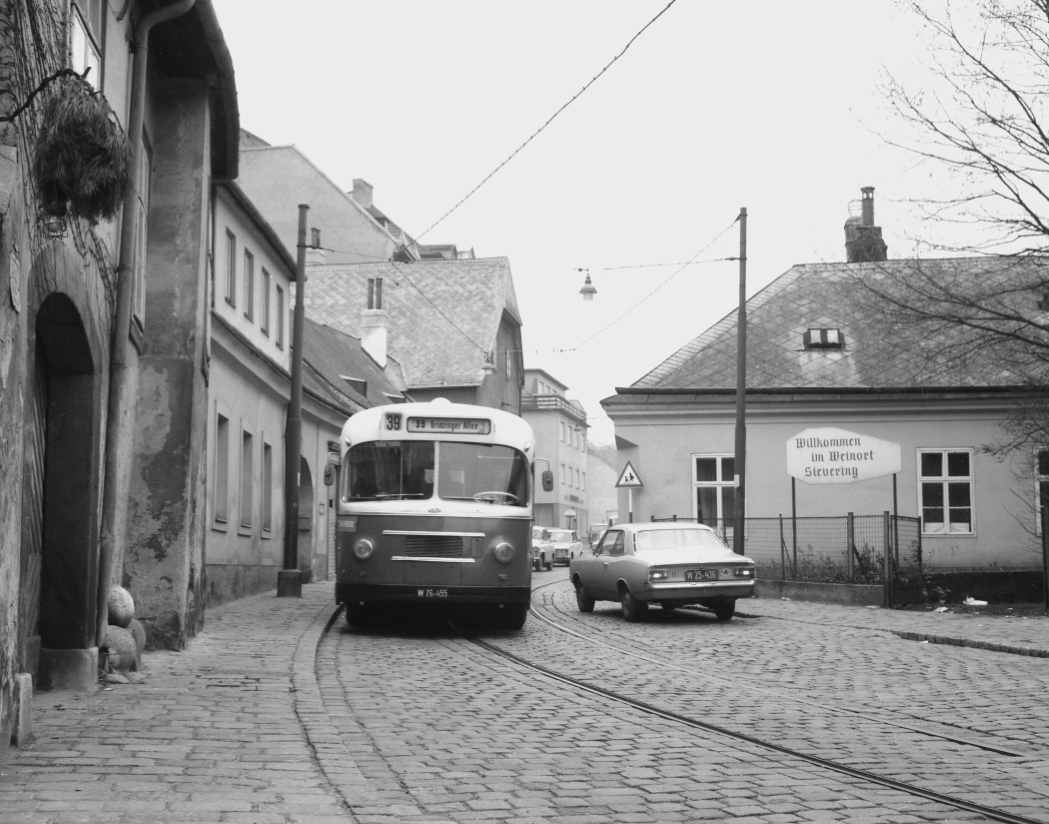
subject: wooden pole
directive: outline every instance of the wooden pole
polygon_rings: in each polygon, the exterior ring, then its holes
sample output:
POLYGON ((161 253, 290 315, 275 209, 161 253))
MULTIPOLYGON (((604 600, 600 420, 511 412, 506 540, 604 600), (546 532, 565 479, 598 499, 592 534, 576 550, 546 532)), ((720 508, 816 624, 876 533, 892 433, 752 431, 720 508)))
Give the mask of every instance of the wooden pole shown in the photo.
POLYGON ((306 232, 308 205, 299 204, 296 280, 296 300, 292 333, 292 382, 285 437, 285 511, 283 567, 278 574, 278 597, 301 597, 302 575, 298 567, 298 546, 299 495, 301 450, 301 412, 303 345, 305 266, 306 256, 306 232))
POLYGON ((745 402, 746 386, 746 237, 747 209, 742 207, 739 214, 740 230, 739 275, 739 296, 737 326, 737 368, 735 454, 734 458, 736 490, 734 521, 733 550, 740 555, 744 554, 746 479, 745 469, 746 453, 745 402))

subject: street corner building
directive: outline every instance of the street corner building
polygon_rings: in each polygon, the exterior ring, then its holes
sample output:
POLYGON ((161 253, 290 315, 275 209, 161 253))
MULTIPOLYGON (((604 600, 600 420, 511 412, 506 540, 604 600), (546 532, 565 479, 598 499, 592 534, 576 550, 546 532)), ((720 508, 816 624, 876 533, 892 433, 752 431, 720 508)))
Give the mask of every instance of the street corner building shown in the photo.
MULTIPOLYGON (((885 540, 901 567, 916 560, 919 570, 1028 570, 1040 579, 1040 491, 1049 468, 1045 444, 1016 441, 1015 421, 1046 395, 1032 380, 1039 367, 1039 356, 1018 346, 1009 330, 1043 314, 1044 270, 1036 259, 1011 257, 891 260, 873 217, 873 188, 864 188, 861 212, 846 220, 846 261, 795 265, 746 301, 746 372, 745 554, 758 560, 768 574, 799 577, 809 551, 811 564, 841 565, 840 575, 818 580, 844 580, 846 562, 863 564, 865 548, 884 552, 882 521, 890 512, 900 531, 885 540), (935 298, 978 307, 997 300, 1013 308, 1002 316, 999 345, 990 347, 963 315, 928 308, 935 298), (846 518, 871 518, 868 537, 857 534, 851 552, 845 537, 846 518), (840 536, 816 535, 832 518, 841 523, 840 536)), ((634 520, 693 519, 715 526, 731 541, 736 510, 739 470, 735 463, 738 313, 734 310, 635 382, 601 402, 614 423, 621 462, 630 461, 648 485, 633 491, 634 520)))

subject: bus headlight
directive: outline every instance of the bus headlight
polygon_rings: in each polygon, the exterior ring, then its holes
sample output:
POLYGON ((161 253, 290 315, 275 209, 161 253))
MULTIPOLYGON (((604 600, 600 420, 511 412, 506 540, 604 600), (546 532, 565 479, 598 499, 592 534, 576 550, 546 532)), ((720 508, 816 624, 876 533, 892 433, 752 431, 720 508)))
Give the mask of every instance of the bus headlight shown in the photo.
POLYGON ((374 545, 370 540, 363 538, 355 542, 353 546, 353 552, 356 557, 361 560, 366 560, 374 553, 374 545))
POLYGON ((504 542, 497 545, 494 550, 495 559, 503 563, 509 563, 513 557, 515 551, 513 545, 504 542))

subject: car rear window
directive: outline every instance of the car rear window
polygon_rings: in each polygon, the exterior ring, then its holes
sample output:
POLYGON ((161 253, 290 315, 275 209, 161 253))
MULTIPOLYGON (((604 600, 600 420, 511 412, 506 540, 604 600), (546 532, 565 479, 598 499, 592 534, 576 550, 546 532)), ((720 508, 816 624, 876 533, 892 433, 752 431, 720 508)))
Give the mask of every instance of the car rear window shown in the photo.
POLYGON ((727 548, 715 533, 709 530, 690 528, 668 530, 650 530, 637 532, 635 537, 637 553, 652 551, 683 549, 722 549, 727 548))

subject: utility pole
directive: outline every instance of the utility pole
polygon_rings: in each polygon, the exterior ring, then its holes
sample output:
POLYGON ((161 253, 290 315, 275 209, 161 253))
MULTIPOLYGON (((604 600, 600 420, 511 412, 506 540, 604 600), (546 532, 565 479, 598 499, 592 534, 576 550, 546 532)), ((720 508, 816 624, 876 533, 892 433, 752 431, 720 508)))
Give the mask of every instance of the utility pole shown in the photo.
POLYGON ((733 551, 740 555, 744 555, 746 430, 745 421, 746 367, 746 236, 747 208, 741 208, 738 220, 740 225, 739 280, 739 297, 737 327, 737 372, 735 446, 734 465, 736 494, 734 503, 733 542, 733 551))
POLYGON ((296 278, 296 297, 292 335, 292 380, 285 438, 285 507, 283 567, 278 574, 278 597, 302 597, 302 575, 298 565, 297 543, 298 539, 300 465, 301 459, 301 414, 305 275, 306 263, 306 236, 308 205, 300 204, 299 208, 296 278))

